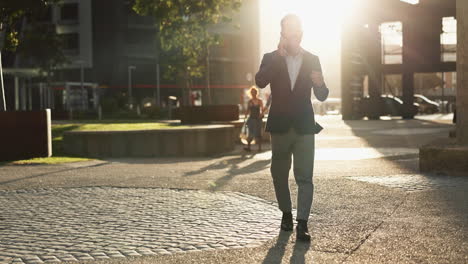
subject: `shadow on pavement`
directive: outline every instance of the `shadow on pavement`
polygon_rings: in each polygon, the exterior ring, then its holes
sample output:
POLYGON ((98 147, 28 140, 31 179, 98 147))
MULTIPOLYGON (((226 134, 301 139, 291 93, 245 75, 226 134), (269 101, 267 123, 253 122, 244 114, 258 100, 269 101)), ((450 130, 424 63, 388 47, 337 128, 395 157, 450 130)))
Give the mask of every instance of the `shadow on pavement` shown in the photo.
POLYGON ((286 247, 290 238, 292 234, 292 232, 288 232, 280 231, 278 238, 274 246, 273 246, 269 249, 267 254, 263 262, 261 263, 266 264, 281 264, 282 262, 283 257, 285 253, 286 247))
MULTIPOLYGON (((4 181, 0 181, 0 185, 5 185, 10 183, 14 183, 19 181, 31 179, 40 177, 45 176, 49 176, 53 174, 65 172, 69 171, 73 171, 85 168, 89 168, 103 166, 108 164, 107 162, 105 163, 97 164, 93 165, 80 167, 76 168, 71 168, 61 169, 56 171, 48 172, 32 175, 25 177, 8 180, 4 181)), ((14 165, 17 166, 22 166, 20 165, 14 165)))
POLYGON ((304 264, 306 263, 305 259, 305 255, 309 249, 310 247, 310 242, 298 242, 296 241, 293 251, 293 252, 290 259, 290 263, 295 264, 304 264))
POLYGON ((191 176, 200 174, 210 170, 220 170, 224 169, 229 168, 230 172, 232 170, 238 169, 238 164, 242 162, 253 158, 252 154, 248 156, 246 155, 242 155, 242 156, 229 159, 228 159, 217 161, 209 165, 196 170, 185 173, 184 176, 191 176))
POLYGON ((435 137, 448 137, 448 130, 453 127, 453 125, 447 124, 443 124, 431 121, 421 120, 345 120, 344 124, 351 128, 353 134, 364 139, 374 148, 391 147, 398 147, 419 148, 420 146, 433 141, 435 137), (383 132, 388 132, 392 130, 396 133, 383 134, 383 132), (447 131, 441 131, 436 129, 447 129, 447 131), (421 129, 425 129, 428 131, 421 132, 421 129), (429 129, 434 129, 434 132, 430 132, 429 129), (406 133, 403 131, 397 131, 406 129, 406 133), (416 132, 418 128, 420 131, 416 132))
MULTIPOLYGON (((408 148, 417 149, 437 138, 448 137, 448 130, 454 126, 450 124, 444 124, 433 121, 423 120, 401 120, 395 119, 393 120, 347 120, 343 121, 345 125, 349 127, 354 135, 365 140, 369 146, 377 150, 380 148, 408 148)), ((404 154, 404 155, 385 157, 385 159, 393 162, 404 168, 419 174, 419 167, 415 167, 413 163, 401 162, 402 160, 415 159, 419 158, 419 154, 404 154)))
POLYGON ((246 166, 240 168, 237 163, 233 163, 232 165, 227 172, 227 175, 223 176, 219 178, 213 183, 212 182, 212 186, 210 189, 214 191, 219 189, 231 181, 235 176, 248 174, 257 172, 265 169, 269 166, 270 162, 269 160, 258 160, 254 162, 253 162, 246 166))

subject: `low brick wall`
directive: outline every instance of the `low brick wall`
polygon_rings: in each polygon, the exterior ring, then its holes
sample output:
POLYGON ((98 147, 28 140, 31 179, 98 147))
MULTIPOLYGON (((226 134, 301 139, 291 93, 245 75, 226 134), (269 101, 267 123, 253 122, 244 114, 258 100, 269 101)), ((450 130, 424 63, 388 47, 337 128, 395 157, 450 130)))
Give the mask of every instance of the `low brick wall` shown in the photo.
POLYGON ((174 129, 147 130, 127 131, 69 131, 64 133, 64 149, 67 154, 91 157, 168 157, 175 156, 179 157, 208 156, 222 153, 232 151, 235 143, 232 139, 234 134, 234 126, 230 125, 212 125, 208 126, 196 126, 188 128, 174 129))
POLYGON ((52 154, 51 127, 51 113, 49 109, 45 110, 39 111, 14 111, 0 112, 0 161, 4 161, 26 159, 37 157, 50 157, 52 154))

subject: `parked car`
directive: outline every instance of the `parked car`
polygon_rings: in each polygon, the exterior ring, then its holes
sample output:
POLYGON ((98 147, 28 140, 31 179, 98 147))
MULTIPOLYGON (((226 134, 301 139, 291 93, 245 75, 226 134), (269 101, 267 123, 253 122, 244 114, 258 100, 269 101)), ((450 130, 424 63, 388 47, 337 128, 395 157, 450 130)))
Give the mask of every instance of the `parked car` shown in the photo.
POLYGON ((433 114, 439 112, 439 107, 440 107, 438 103, 431 100, 424 96, 419 94, 415 94, 414 97, 414 102, 418 104, 419 105, 418 110, 419 113, 422 114, 433 114))
MULTIPOLYGON (((400 99, 391 95, 381 95, 380 99, 377 104, 373 109, 370 104, 370 99, 368 96, 361 99, 361 112, 363 117, 366 116, 372 119, 376 119, 380 116, 402 116, 404 112, 404 108, 403 101, 400 99)), ((417 115, 419 106, 416 102, 411 109, 411 115, 417 115)))

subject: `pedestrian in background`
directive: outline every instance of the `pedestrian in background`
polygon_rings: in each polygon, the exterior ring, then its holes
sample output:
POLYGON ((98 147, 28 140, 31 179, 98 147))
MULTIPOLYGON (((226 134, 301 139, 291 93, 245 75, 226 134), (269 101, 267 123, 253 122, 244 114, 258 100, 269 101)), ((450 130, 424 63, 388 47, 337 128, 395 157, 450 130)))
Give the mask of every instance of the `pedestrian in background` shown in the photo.
POLYGON ((243 149, 251 152, 251 144, 254 139, 258 146, 258 151, 261 151, 262 147, 262 140, 263 120, 264 110, 263 101, 257 97, 258 95, 258 89, 253 85, 249 90, 249 95, 251 99, 249 99, 246 113, 247 119, 246 123, 247 129, 247 146, 243 149))

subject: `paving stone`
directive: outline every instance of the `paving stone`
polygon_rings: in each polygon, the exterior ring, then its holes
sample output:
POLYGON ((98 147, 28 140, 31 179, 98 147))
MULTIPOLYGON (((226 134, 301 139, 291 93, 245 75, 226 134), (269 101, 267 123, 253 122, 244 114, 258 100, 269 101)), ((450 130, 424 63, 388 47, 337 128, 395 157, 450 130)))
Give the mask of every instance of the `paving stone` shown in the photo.
POLYGON ((0 224, 0 263, 33 263, 86 260, 129 257, 146 255, 179 253, 231 248, 238 248, 242 245, 259 245, 277 235, 280 221, 277 207, 259 198, 239 193, 178 190, 155 188, 132 188, 84 187, 82 188, 62 188, 19 190, 0 190, 0 210, 2 217, 0 224), (265 232, 252 232, 252 230, 265 230, 265 232))
POLYGON ((143 256, 148 256, 157 255, 155 252, 149 251, 143 251, 145 252, 141 252, 139 253, 143 256))
POLYGON ((111 258, 108 256, 97 256, 93 258, 97 259, 95 260, 109 259, 111 258))
POLYGON ((124 255, 120 254, 112 254, 108 255, 110 258, 126 258, 124 255))

